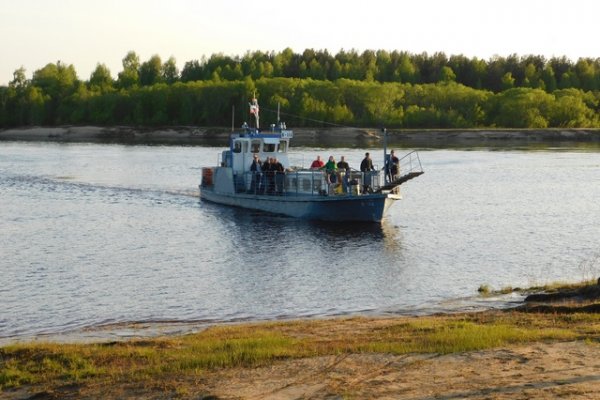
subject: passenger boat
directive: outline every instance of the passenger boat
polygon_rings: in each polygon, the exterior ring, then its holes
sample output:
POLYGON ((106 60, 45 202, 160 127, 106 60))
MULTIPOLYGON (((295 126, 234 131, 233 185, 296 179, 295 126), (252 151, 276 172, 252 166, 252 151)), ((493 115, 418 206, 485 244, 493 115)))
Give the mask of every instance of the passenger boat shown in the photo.
MULTIPOLYGON (((259 110, 257 102, 255 98, 250 105, 250 112, 255 118, 255 128, 244 123, 241 130, 230 135, 228 149, 219 154, 220 165, 202 168, 201 182, 199 186, 201 200, 304 219, 341 222, 381 222, 390 206, 401 197, 399 188, 401 184, 423 173, 418 153, 414 151, 399 159, 399 174, 392 179, 387 168, 363 172, 351 169, 336 172, 292 166, 289 161, 288 152, 293 134, 282 121, 272 125, 265 132, 259 128, 259 110), (255 155, 262 161, 275 158, 279 164, 279 168, 253 168, 255 155)), ((384 144, 384 161, 388 157, 384 144)))

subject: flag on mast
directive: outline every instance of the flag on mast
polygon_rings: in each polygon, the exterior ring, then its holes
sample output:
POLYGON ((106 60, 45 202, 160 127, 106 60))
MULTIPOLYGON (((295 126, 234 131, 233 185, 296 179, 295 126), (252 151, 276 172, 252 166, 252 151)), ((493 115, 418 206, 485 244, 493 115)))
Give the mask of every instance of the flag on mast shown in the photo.
POLYGON ((259 128, 259 107, 257 99, 254 94, 251 104, 250 102, 249 104, 250 108, 250 114, 254 115, 254 116, 256 120, 256 128, 259 128))
POLYGON ((259 108, 258 103, 256 98, 252 98, 252 103, 250 103, 250 113, 256 115, 260 114, 259 113, 259 108))

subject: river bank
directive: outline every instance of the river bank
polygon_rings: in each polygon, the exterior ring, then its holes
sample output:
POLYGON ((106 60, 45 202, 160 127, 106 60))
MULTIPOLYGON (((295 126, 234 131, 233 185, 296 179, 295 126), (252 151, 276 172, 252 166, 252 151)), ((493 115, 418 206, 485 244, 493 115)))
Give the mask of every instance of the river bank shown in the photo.
POLYGON ((543 293, 528 296, 524 304, 513 309, 413 317, 355 317, 218 325, 193 334, 137 339, 125 341, 81 344, 29 343, 0 347, 0 399, 110 399, 133 398, 164 399, 337 399, 346 398, 419 399, 423 398, 466 399, 560 398, 579 399, 600 399, 600 379, 598 375, 600 348, 597 341, 600 330, 600 317, 595 306, 600 298, 600 286, 591 281, 580 284, 542 287, 543 293))
MULTIPOLYGON (((26 127, 0 130, 0 140, 23 141, 72 142, 141 144, 206 145, 225 146, 231 129, 220 127, 160 127, 154 128, 122 126, 107 127, 89 126, 62 126, 60 127, 26 127)), ((493 146, 568 143, 600 143, 600 129, 458 129, 436 130, 409 130, 389 129, 388 134, 388 144, 400 147, 493 146)), ((379 147, 382 143, 382 135, 378 129, 360 128, 294 128, 293 146, 322 147, 379 147)))
POLYGON ((134 398, 163 399, 340 399, 344 398, 419 399, 423 398, 466 399, 558 398, 585 399, 600 398, 600 379, 598 375, 600 316, 596 314, 533 313, 513 311, 489 311, 478 313, 416 317, 374 318, 349 318, 217 326, 192 335, 86 345, 50 344, 19 345, 0 348, 0 399, 111 399, 134 398))

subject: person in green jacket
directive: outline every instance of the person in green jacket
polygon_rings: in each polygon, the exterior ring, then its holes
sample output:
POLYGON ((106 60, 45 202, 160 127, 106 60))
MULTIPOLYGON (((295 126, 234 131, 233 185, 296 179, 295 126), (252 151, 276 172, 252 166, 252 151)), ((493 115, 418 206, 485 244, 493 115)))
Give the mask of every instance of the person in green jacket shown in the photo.
POLYGON ((334 158, 332 155, 330 155, 328 161, 323 168, 326 172, 328 176, 328 179, 329 183, 336 183, 337 181, 337 177, 336 173, 338 168, 334 158))

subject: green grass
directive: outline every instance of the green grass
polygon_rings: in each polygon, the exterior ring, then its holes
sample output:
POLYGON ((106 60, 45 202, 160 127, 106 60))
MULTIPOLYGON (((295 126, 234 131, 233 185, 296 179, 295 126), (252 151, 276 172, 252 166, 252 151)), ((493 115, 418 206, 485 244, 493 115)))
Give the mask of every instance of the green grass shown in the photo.
POLYGON ((577 282, 562 282, 560 281, 556 282, 552 282, 544 285, 536 286, 526 289, 529 292, 549 292, 547 293, 555 292, 571 290, 579 289, 584 287, 596 285, 598 280, 593 279, 577 282))
POLYGON ((124 382, 141 382, 145 385, 174 386, 182 379, 195 379, 213 371, 229 368, 249 368, 270 365, 281 360, 307 357, 369 352, 398 354, 417 353, 430 353, 443 354, 487 349, 540 341, 586 340, 597 341, 600 330, 600 316, 596 314, 534 314, 515 312, 488 312, 471 314, 388 319, 383 323, 363 318, 283 322, 213 327, 197 334, 183 336, 101 344, 18 344, 0 348, 0 390, 27 385, 54 387, 76 383, 114 386, 124 382))
POLYGON ((542 331, 516 326, 502 322, 496 322, 488 324, 483 324, 471 321, 458 321, 440 324, 427 321, 391 327, 389 329, 394 332, 393 337, 398 337, 402 340, 391 340, 372 342, 365 348, 375 352, 382 352, 398 354, 415 353, 429 353, 444 354, 487 349, 521 343, 525 343, 542 340, 564 340, 577 338, 576 334, 566 329, 549 328, 542 331))
POLYGON ((513 292, 526 293, 536 293, 543 292, 550 293, 562 291, 576 290, 584 287, 596 285, 598 280, 593 279, 591 280, 587 280, 575 282, 570 282, 558 281, 545 284, 532 286, 527 288, 523 288, 507 286, 495 291, 489 284, 481 284, 478 289, 478 291, 482 296, 508 294, 513 292))
POLYGON ((70 345, 50 344, 21 344, 0 348, 0 388, 13 387, 20 385, 58 380, 76 382, 90 378, 99 377, 114 379, 144 379, 161 374, 193 373, 220 368, 247 367, 262 365, 277 359, 302 355, 299 351, 298 341, 278 333, 258 329, 226 328, 212 328, 204 333, 176 338, 165 338, 146 341, 135 341, 107 344, 70 345))

